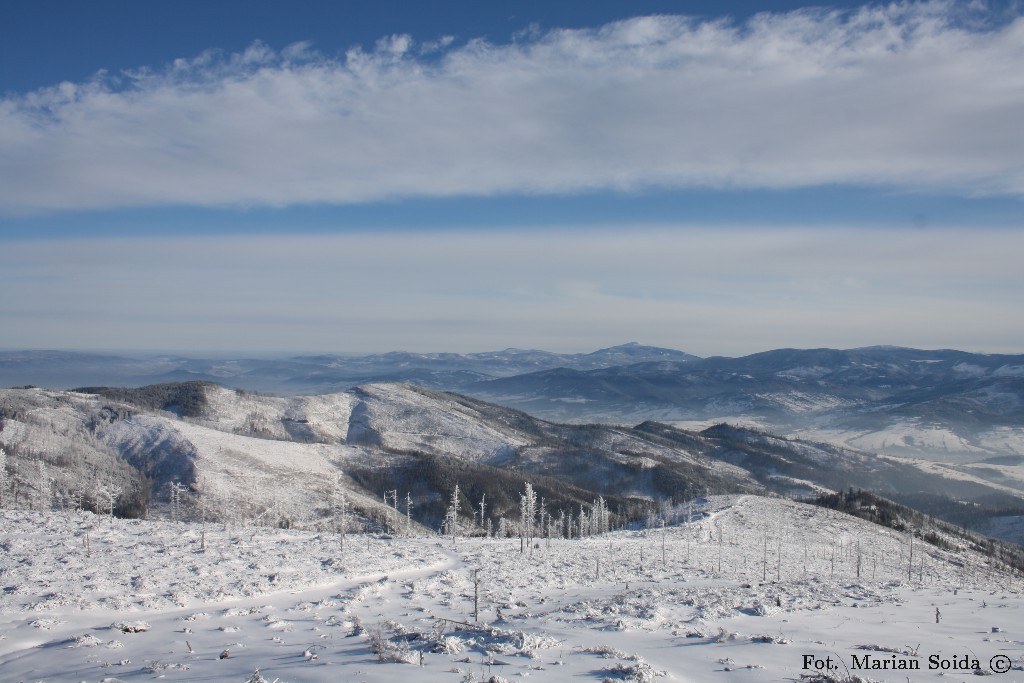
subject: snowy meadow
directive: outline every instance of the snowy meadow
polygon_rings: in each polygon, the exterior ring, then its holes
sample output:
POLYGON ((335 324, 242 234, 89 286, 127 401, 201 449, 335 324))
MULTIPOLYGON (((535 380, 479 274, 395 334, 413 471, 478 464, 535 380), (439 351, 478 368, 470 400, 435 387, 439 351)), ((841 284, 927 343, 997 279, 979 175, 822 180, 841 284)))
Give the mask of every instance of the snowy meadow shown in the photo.
POLYGON ((997 681, 1024 681, 1024 601, 1021 578, 948 538, 948 550, 838 512, 759 496, 715 496, 687 510, 677 524, 611 532, 583 539, 464 537, 388 537, 162 521, 120 520, 88 513, 3 511, 0 535, 0 677, 5 681, 366 681, 741 681, 888 681, 958 680, 993 672, 997 681))

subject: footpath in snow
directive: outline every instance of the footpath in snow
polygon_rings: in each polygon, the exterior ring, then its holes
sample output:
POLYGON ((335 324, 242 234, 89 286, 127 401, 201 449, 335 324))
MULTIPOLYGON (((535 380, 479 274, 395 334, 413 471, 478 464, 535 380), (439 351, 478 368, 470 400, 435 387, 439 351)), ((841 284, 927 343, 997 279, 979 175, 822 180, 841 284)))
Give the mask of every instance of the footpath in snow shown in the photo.
POLYGON ((299 531, 114 520, 87 514, 0 512, 0 681, 269 681, 292 682, 573 681, 855 681, 972 681, 976 666, 998 683, 1024 682, 1024 602, 1021 579, 991 569, 970 552, 944 551, 919 542, 910 549, 907 536, 834 512, 783 501, 750 496, 713 498, 686 524, 661 530, 621 531, 583 540, 538 539, 521 553, 519 539, 419 539, 348 536, 342 549, 340 537, 299 531))

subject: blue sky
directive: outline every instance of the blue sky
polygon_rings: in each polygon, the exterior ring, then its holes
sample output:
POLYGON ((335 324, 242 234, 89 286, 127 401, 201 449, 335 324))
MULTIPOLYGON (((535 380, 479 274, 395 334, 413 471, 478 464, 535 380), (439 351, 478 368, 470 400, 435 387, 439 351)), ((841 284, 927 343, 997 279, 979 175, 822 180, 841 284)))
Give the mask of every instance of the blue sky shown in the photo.
POLYGON ((614 2, 66 2, 7 0, 0 13, 0 347, 265 352, 428 350, 476 351, 513 346, 582 351, 635 339, 705 355, 749 353, 769 348, 890 344, 997 352, 1024 352, 1020 262, 1024 216, 1024 10, 1018 2, 832 3, 614 2))

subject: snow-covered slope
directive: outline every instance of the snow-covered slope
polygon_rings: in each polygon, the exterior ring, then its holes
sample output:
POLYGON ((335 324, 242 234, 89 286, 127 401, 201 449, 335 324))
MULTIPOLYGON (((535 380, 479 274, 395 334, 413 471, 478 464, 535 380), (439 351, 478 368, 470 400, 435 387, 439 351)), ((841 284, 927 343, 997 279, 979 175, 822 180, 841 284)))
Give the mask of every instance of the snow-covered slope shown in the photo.
POLYGON ((461 484, 460 504, 465 514, 487 498, 492 523, 518 509, 517 491, 530 479, 553 511, 575 509, 603 496, 622 520, 640 518, 663 500, 678 501, 709 493, 775 491, 794 496, 857 487, 896 497, 908 492, 930 491, 927 511, 941 516, 960 500, 987 506, 972 518, 955 520, 988 529, 986 514, 1006 516, 1024 504, 1022 463, 1003 461, 970 466, 935 465, 802 440, 788 439, 732 426, 716 426, 697 433, 647 421, 635 427, 554 424, 495 404, 404 384, 368 385, 338 394, 282 398, 232 390, 206 382, 128 389, 98 389, 89 394, 40 390, 0 390, 0 447, 8 448, 11 468, 18 470, 11 493, 20 497, 19 506, 104 509, 111 501, 100 489, 113 491, 115 511, 168 513, 173 486, 187 487, 175 505, 184 505, 186 515, 256 520, 271 524, 332 526, 339 485, 346 491, 361 523, 379 526, 401 514, 436 529, 441 525, 456 484, 461 484), (51 487, 39 486, 38 461, 44 461, 51 487))
POLYGON ((513 427, 487 418, 472 405, 453 396, 417 388, 410 385, 380 384, 360 387, 353 394, 359 398, 358 408, 354 413, 348 436, 350 440, 378 444, 388 449, 401 450, 425 450, 443 453, 471 460, 486 460, 498 457, 529 442, 528 438, 513 427))
POLYGON ((348 537, 344 550, 334 535, 161 522, 115 521, 77 513, 0 512, 0 573, 7 589, 0 595, 0 672, 11 681, 272 681, 313 683, 343 681, 430 683, 438 681, 720 681, 731 683, 802 681, 932 681, 965 680, 979 669, 1007 682, 1024 680, 1024 601, 1021 579, 951 538, 948 551, 893 530, 828 510, 754 495, 703 500, 663 530, 621 531, 584 539, 542 541, 523 554, 517 539, 456 539, 348 537), (909 671, 863 669, 872 660, 915 668, 909 671))
MULTIPOLYGON (((759 488, 742 470, 672 445, 653 443, 644 436, 603 428, 566 427, 539 421, 516 411, 408 385, 370 385, 340 394, 281 398, 231 390, 211 384, 192 383, 133 389, 96 390, 89 394, 41 390, 1 390, 4 407, 0 443, 10 454, 10 469, 17 474, 12 489, 20 508, 30 496, 37 507, 108 509, 124 514, 128 502, 115 490, 113 500, 103 499, 84 473, 99 454, 107 460, 103 470, 121 469, 134 474, 145 489, 137 497, 142 508, 151 494, 154 510, 166 515, 184 505, 184 515, 295 525, 332 524, 339 483, 363 522, 377 524, 395 515, 397 491, 410 500, 402 511, 436 527, 456 481, 438 475, 436 458, 462 462, 464 490, 480 499, 491 492, 493 520, 517 506, 517 500, 500 492, 520 487, 528 473, 561 475, 569 486, 545 488, 549 503, 588 504, 600 494, 612 495, 617 482, 628 481, 621 494, 649 500, 667 494, 652 485, 651 473, 683 466, 701 474, 708 490, 739 490, 759 488), (61 493, 52 495, 35 484, 37 460, 44 457, 59 476, 61 493), (507 473, 498 481, 495 466, 507 473), (75 488, 85 493, 72 501, 75 488), (390 512, 383 502, 390 495, 390 512)), ((466 499, 467 509, 479 501, 466 499)))
POLYGON ((348 461, 362 461, 366 455, 363 451, 338 444, 300 443, 251 437, 217 430, 203 425, 156 415, 138 415, 112 425, 103 431, 101 437, 105 443, 129 456, 129 460, 150 470, 163 469, 170 480, 190 484, 193 494, 207 498, 206 503, 218 517, 244 515, 266 524, 295 523, 325 516, 332 492, 348 461))
POLYGON ((0 448, 6 452, 7 466, 4 479, 7 485, 0 495, 6 507, 44 508, 73 506, 90 497, 98 507, 112 499, 118 499, 122 511, 138 512, 143 506, 149 487, 137 470, 124 460, 116 449, 109 448, 96 434, 103 426, 126 415, 127 408, 100 405, 94 398, 68 392, 23 389, 19 390, 0 390, 0 448))
POLYGON ((206 392, 207 404, 200 423, 220 430, 241 434, 281 440, 314 441, 333 443, 344 441, 353 409, 358 401, 352 393, 340 393, 282 398, 255 394, 218 387, 211 387, 206 392))

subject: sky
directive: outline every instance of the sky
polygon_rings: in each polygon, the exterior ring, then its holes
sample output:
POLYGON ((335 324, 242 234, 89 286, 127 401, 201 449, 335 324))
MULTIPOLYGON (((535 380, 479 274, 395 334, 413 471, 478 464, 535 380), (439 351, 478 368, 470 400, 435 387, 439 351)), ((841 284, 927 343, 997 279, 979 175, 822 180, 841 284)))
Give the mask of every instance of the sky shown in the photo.
POLYGON ((1024 353, 1024 134, 1024 6, 1019 2, 938 1, 883 4, 778 2, 319 2, 6 0, 0 11, 0 348, 245 353, 480 351, 513 347, 582 352, 633 340, 705 355, 738 355, 782 347, 852 347, 881 344, 1003 353, 1024 353))

